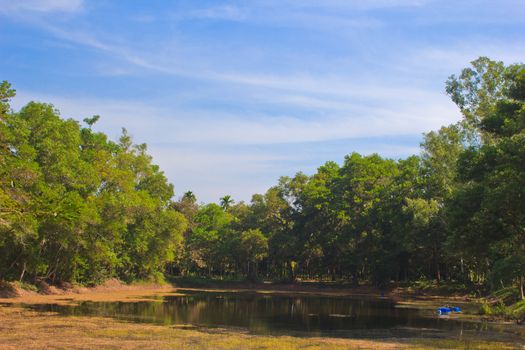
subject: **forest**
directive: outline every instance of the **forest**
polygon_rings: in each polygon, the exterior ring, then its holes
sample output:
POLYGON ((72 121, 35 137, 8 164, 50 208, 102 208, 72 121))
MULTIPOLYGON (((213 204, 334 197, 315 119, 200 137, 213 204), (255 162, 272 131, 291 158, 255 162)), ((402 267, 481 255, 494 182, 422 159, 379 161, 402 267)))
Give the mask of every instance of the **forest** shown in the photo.
POLYGON ((445 91, 463 114, 462 121, 424 134, 420 146, 420 154, 397 160, 372 155, 348 154, 342 163, 327 161, 312 176, 300 172, 292 177, 284 176, 264 194, 254 194, 250 202, 236 202, 227 194, 218 203, 201 204, 190 190, 176 198, 173 187, 148 153, 146 144, 135 144, 125 128, 117 142, 93 128, 100 116, 87 117, 83 122, 62 118, 52 104, 31 102, 16 112, 9 105, 16 92, 6 80, 0 86, 0 280, 34 283, 41 280, 56 284, 65 282, 94 285, 111 278, 127 281, 163 279, 165 275, 202 276, 227 279, 290 281, 299 279, 337 281, 386 287, 392 283, 434 279, 438 283, 458 282, 495 289, 513 285, 524 299, 525 269, 525 64, 504 64, 482 56, 445 82, 445 91))

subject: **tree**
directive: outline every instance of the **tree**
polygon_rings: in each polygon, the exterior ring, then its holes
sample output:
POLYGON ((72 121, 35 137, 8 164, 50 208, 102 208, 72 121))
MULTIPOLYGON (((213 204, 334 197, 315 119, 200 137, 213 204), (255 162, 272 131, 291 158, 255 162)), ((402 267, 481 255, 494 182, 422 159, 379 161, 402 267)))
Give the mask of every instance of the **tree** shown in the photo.
POLYGON ((471 66, 462 70, 459 76, 451 75, 447 81, 446 86, 446 91, 453 101, 460 109, 464 116, 467 123, 477 128, 486 115, 490 113, 494 107, 495 102, 502 98, 509 83, 508 78, 505 73, 506 69, 502 61, 493 61, 486 57, 481 57, 471 62, 471 66))
POLYGON ((514 282, 517 285, 520 295, 521 300, 525 300, 524 286, 525 282, 525 255, 510 255, 496 261, 491 272, 490 277, 493 287, 499 285, 504 286, 514 282))
POLYGON ((220 205, 226 212, 234 203, 234 201, 230 195, 226 195, 220 198, 220 205))
MULTIPOLYGON (((484 82, 488 87, 498 83, 497 94, 493 94, 490 99, 478 103, 491 106, 486 108, 475 103, 470 108, 479 112, 479 131, 487 141, 477 147, 470 147, 463 152, 459 160, 459 179, 462 185, 451 202, 449 210, 455 241, 460 247, 477 258, 476 267, 481 280, 495 262, 503 262, 507 265, 512 262, 506 257, 525 255, 525 189, 525 91, 525 67, 522 63, 501 68, 501 78, 492 83, 486 76, 484 82)), ((470 94, 470 90, 465 90, 462 94, 470 94)))
POLYGON ((335 242, 336 251, 334 255, 339 256, 344 269, 351 275, 354 281, 358 281, 359 275, 369 271, 374 263, 374 257, 378 255, 371 252, 377 252, 381 234, 376 224, 375 212, 376 206, 380 203, 382 195, 388 189, 397 173, 397 167, 394 161, 382 158, 378 155, 362 156, 355 152, 345 157, 345 162, 342 168, 334 191, 336 195, 336 204, 341 212, 344 223, 342 233, 335 242))
POLYGON ((247 266, 247 274, 249 278, 253 279, 257 278, 257 270, 258 272, 257 264, 268 255, 268 240, 260 230, 256 229, 250 229, 252 230, 245 231, 241 234, 240 245, 242 260, 246 262, 247 266))
POLYGON ((61 118, 58 111, 50 104, 31 102, 15 113, 9 110, 7 101, 14 93, 6 82, 1 87, 2 113, 0 123, 3 138, 0 174, 0 278, 55 282, 65 281, 87 283, 98 283, 108 278, 117 277, 127 280, 157 276, 163 272, 167 263, 175 259, 175 246, 180 246, 186 219, 171 208, 173 187, 147 153, 147 145, 134 145, 130 136, 124 131, 118 143, 109 141, 105 134, 94 132, 91 128, 99 117, 87 118, 88 128, 82 128, 77 121, 61 118))
POLYGON ((414 253, 419 255, 419 261, 425 261, 433 275, 439 284, 442 278, 443 270, 446 265, 449 250, 445 245, 449 234, 446 214, 447 202, 454 194, 458 186, 457 181, 457 163, 460 155, 468 142, 468 132, 461 123, 440 128, 437 132, 426 133, 421 144, 420 185, 421 190, 416 196, 408 197, 404 209, 411 217, 410 229, 415 243, 414 253))
POLYGON ((186 200, 190 202, 196 203, 197 199, 195 195, 192 191, 188 191, 184 193, 182 197, 182 200, 186 200))
POLYGON ((233 264, 234 255, 234 251, 224 248, 230 245, 231 233, 231 229, 230 225, 234 219, 232 215, 224 211, 221 207, 216 204, 211 203, 200 208, 194 219, 196 226, 189 235, 187 242, 187 248, 190 252, 191 261, 197 268, 205 270, 210 276, 215 269, 222 274, 228 265, 233 264))

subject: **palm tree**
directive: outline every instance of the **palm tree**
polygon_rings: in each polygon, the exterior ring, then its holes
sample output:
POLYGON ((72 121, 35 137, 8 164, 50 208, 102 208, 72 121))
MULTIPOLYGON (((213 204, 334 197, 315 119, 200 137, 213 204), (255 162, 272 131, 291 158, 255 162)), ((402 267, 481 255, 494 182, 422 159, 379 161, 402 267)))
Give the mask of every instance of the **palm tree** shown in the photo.
POLYGON ((196 200, 197 200, 195 195, 192 191, 188 191, 184 193, 182 199, 184 200, 188 200, 192 202, 196 202, 196 200))
POLYGON ((220 199, 220 205, 225 211, 227 210, 233 205, 234 201, 230 195, 226 195, 221 198, 220 199))

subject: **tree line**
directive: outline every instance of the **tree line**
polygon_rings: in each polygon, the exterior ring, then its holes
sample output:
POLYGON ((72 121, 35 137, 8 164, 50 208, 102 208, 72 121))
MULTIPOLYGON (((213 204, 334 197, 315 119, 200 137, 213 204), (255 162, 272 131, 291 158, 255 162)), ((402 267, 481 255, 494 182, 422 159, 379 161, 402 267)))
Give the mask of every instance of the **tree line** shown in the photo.
POLYGON ((525 66, 521 64, 508 65, 482 57, 446 81, 446 91, 463 115, 462 121, 423 135, 420 154, 397 160, 387 159, 375 154, 365 156, 355 153, 347 155, 342 164, 330 161, 319 167, 314 175, 299 173, 292 177, 283 177, 264 194, 255 194, 249 203, 236 202, 228 195, 220 199, 220 203, 199 204, 192 191, 173 201, 173 187, 147 154, 146 145, 134 145, 125 129, 118 142, 112 142, 102 133, 91 130, 98 117, 84 119, 84 127, 75 121, 62 119, 51 105, 31 102, 16 113, 10 110, 8 102, 15 94, 7 82, 1 86, 0 161, 0 279, 40 279, 94 283, 113 277, 129 280, 158 276, 162 273, 255 279, 292 280, 299 278, 340 280, 384 286, 394 281, 412 281, 424 279, 480 284, 494 288, 513 285, 523 293, 525 273, 525 66))

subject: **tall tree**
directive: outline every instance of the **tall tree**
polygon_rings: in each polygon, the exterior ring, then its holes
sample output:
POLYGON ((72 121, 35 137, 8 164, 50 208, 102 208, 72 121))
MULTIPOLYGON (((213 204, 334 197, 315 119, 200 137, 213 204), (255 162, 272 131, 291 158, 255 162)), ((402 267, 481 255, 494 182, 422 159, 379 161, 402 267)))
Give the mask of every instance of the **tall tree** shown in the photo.
POLYGON ((220 205, 223 209, 224 210, 228 210, 234 203, 234 202, 233 198, 229 195, 226 195, 220 198, 220 205))
MULTIPOLYGON (((504 84, 498 87, 499 93, 490 100, 490 108, 485 109, 474 105, 474 109, 479 110, 479 129, 485 140, 491 140, 477 147, 470 147, 461 156, 459 164, 459 178, 462 185, 450 207, 450 214, 457 244, 477 258, 476 270, 481 279, 486 274, 494 262, 499 266, 506 266, 519 260, 508 260, 513 256, 522 256, 525 252, 525 135, 525 67, 522 63, 504 67, 502 73, 504 84)), ((521 268, 500 270, 515 271, 514 279, 523 291, 524 276, 521 268)), ((463 94, 468 94, 471 90, 466 90, 463 94)))

